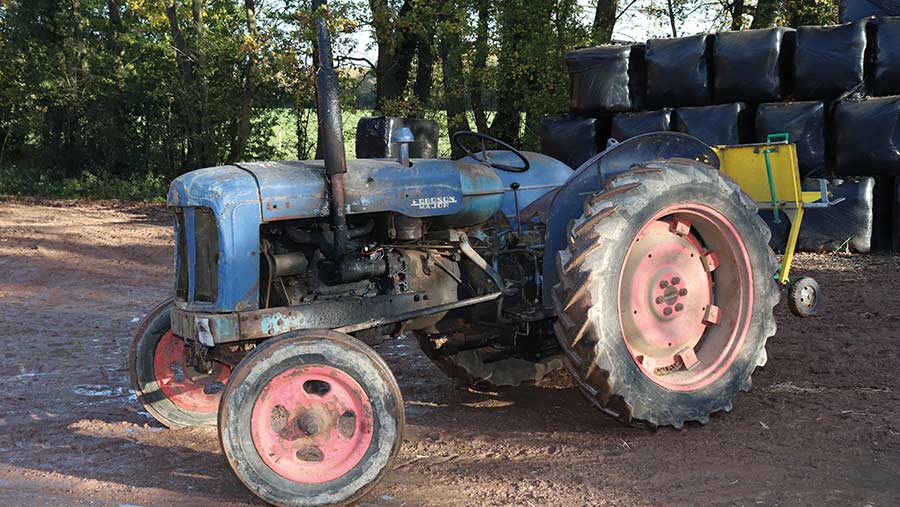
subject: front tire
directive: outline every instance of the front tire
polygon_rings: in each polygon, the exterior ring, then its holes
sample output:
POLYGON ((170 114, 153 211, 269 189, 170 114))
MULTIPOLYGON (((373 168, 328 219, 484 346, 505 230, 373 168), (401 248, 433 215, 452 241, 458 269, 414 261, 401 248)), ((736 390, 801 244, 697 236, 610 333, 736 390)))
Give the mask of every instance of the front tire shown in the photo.
POLYGON ((199 372, 192 365, 189 357, 190 348, 184 340, 171 332, 170 314, 174 306, 174 300, 170 299, 161 303, 146 316, 134 334, 129 353, 129 368, 133 389, 144 408, 158 421, 170 429, 215 424, 220 397, 231 371, 229 366, 212 361, 209 371, 199 372))
POLYGON ((707 422, 711 413, 731 410, 734 395, 750 389, 752 371, 766 363, 765 343, 776 331, 773 310, 781 295, 773 279, 778 264, 768 244, 770 235, 755 206, 734 181, 713 168, 697 162, 679 159, 653 162, 611 178, 605 189, 586 200, 583 215, 569 225, 569 247, 558 253, 557 264, 561 282, 552 291, 557 314, 556 335, 566 355, 566 364, 585 394, 595 405, 628 423, 642 421, 654 426, 667 425, 682 427, 685 421, 707 422))
POLYGON ((299 507, 343 505, 361 497, 390 470, 400 448, 404 423, 404 404, 396 380, 383 360, 369 347, 352 337, 332 331, 319 330, 288 333, 265 341, 244 358, 236 368, 223 396, 218 417, 220 443, 231 468, 244 485, 263 500, 279 506, 299 507))

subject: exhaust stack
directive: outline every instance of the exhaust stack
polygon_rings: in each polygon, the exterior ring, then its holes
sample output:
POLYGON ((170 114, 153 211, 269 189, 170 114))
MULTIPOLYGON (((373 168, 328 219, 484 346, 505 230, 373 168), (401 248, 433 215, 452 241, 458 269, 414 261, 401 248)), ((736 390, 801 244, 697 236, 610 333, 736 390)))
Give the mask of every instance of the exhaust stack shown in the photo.
POLYGON ((345 200, 343 175, 347 170, 342 123, 342 115, 339 99, 339 90, 338 77, 334 67, 330 33, 325 15, 327 11, 327 2, 323 0, 313 0, 313 10, 319 14, 316 20, 318 55, 319 62, 316 77, 318 125, 325 168, 330 180, 331 202, 331 218, 334 231, 333 255, 336 260, 347 252, 348 235, 345 211, 345 200))

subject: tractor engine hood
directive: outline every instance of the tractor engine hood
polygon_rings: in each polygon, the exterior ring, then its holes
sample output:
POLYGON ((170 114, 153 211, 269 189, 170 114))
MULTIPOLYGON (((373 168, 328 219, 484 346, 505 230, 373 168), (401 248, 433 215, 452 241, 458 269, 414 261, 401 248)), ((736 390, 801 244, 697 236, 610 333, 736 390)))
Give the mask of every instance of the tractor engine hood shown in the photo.
MULTIPOLYGON (((481 223, 495 214, 503 203, 504 186, 499 176, 491 169, 479 164, 430 159, 414 160, 411 167, 405 167, 392 160, 348 160, 348 171, 345 176, 347 215, 380 212, 396 212, 412 217, 453 217, 447 225, 463 226, 481 223)), ((219 168, 203 169, 186 174, 173 181, 168 198, 169 206, 197 206, 222 209, 251 200, 257 201, 262 222, 322 217, 329 216, 329 200, 323 161, 250 162, 219 168)))

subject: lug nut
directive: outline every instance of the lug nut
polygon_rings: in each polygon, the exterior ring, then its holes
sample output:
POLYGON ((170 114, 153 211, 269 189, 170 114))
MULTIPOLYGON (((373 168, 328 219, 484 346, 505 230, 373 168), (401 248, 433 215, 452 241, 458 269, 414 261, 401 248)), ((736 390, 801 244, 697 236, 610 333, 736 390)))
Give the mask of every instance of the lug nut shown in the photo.
POLYGON ((668 316, 672 314, 672 308, 670 307, 666 307, 663 312, 664 314, 664 315, 668 316))
POLYGON ((678 277, 673 277, 671 281, 672 284, 675 285, 676 285, 680 283, 680 278, 678 277))
POLYGON ((683 296, 687 295, 688 292, 686 288, 683 288, 679 290, 679 296, 683 296))
POLYGON ((655 301, 657 305, 658 304, 662 304, 664 301, 663 297, 662 296, 658 296, 655 301))
POLYGON ((679 303, 675 305, 675 310, 679 312, 683 310, 684 307, 683 306, 681 303, 679 303))
POLYGON ((664 280, 659 283, 659 287, 662 289, 663 289, 667 288, 669 284, 668 281, 664 280))

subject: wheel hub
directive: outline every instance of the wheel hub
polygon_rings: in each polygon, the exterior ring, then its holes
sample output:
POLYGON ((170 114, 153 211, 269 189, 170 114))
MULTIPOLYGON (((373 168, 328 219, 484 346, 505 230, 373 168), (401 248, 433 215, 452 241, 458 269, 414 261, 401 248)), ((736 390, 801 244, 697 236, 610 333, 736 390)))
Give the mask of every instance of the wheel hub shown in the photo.
POLYGON ((636 236, 626 256, 619 285, 619 304, 623 337, 634 360, 653 381, 673 390, 690 390, 709 383, 724 371, 722 367, 730 364, 746 329, 752 298, 751 272, 746 250, 737 232, 719 213, 705 206, 685 204, 661 211, 655 218, 647 222, 636 236))
POLYGON ((262 390, 255 403, 251 417, 251 431, 254 444, 264 462, 274 471, 288 480, 308 484, 316 484, 331 481, 344 475, 360 462, 372 441, 374 422, 371 404, 365 392, 353 378, 338 368, 326 365, 305 365, 287 370, 271 379, 262 390))
POLYGON ((650 369, 669 367, 679 361, 676 356, 682 349, 696 345, 705 330, 704 312, 711 300, 711 280, 701 261, 703 251, 699 241, 689 232, 681 234, 666 221, 654 221, 644 229, 636 239, 627 266, 630 282, 626 281, 623 290, 624 309, 623 316, 626 334, 641 364, 650 369))
POLYGON ((155 379, 165 397, 181 409, 197 412, 213 412, 217 410, 222 390, 230 375, 230 368, 222 363, 212 362, 208 372, 198 371, 192 364, 189 348, 183 339, 168 331, 160 339, 154 352, 153 369, 155 379))

